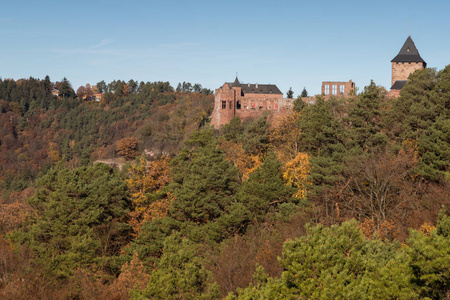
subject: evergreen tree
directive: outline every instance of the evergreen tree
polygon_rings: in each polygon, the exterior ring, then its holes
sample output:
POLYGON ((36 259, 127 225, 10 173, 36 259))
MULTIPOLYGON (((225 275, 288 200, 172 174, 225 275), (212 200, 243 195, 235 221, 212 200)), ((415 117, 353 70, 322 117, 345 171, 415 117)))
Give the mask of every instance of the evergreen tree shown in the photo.
POLYGON ((69 81, 64 77, 59 86, 59 97, 64 98, 75 98, 76 96, 75 92, 72 87, 69 81))
POLYGON ((367 239, 362 235, 357 223, 353 220, 339 225, 326 228, 321 225, 307 228, 308 235, 285 243, 283 249, 283 258, 280 262, 284 269, 280 279, 271 279, 260 272, 258 277, 262 279, 244 290, 238 290, 238 296, 230 295, 228 299, 252 299, 259 298, 282 299, 417 299, 418 296, 411 281, 413 272, 409 268, 407 256, 401 251, 400 244, 367 239))
POLYGON ((376 85, 372 80, 370 84, 364 88, 364 92, 360 94, 358 98, 351 104, 348 115, 346 119, 349 125, 348 142, 346 146, 350 150, 355 154, 358 154, 362 152, 373 152, 385 145, 387 141, 387 136, 382 131, 380 104, 384 97, 382 93, 382 89, 376 85))
POLYGON ((299 120, 299 125, 302 132, 300 136, 300 151, 308 153, 312 159, 310 161, 313 166, 311 174, 315 188, 320 188, 324 185, 333 185, 339 178, 339 174, 343 168, 343 160, 345 152, 344 141, 344 129, 341 120, 333 113, 332 100, 326 101, 321 97, 318 97, 315 104, 305 108, 299 120))
POLYGON ((114 264, 114 256, 118 255, 121 248, 128 242, 129 226, 122 223, 122 219, 128 211, 129 204, 125 182, 109 166, 102 164, 70 170, 60 164, 38 180, 35 195, 28 201, 37 211, 36 217, 24 232, 17 232, 12 235, 13 239, 21 243, 28 243, 33 250, 37 252, 39 260, 54 274, 65 277, 74 272, 77 267, 84 267, 96 263, 106 268, 117 271, 119 266, 114 264))
POLYGON ((193 222, 198 224, 202 224, 216 219, 221 216, 232 203, 238 182, 238 170, 228 162, 222 152, 217 146, 217 142, 213 135, 212 130, 196 131, 186 143, 186 148, 180 152, 179 157, 174 160, 174 165, 172 169, 173 181, 169 188, 176 198, 171 207, 171 215, 178 220, 193 222))
POLYGON ((144 291, 138 291, 134 293, 134 299, 141 299, 144 297, 154 299, 217 299, 220 294, 218 285, 212 282, 210 272, 204 269, 201 263, 198 255, 198 251, 192 242, 179 234, 175 234, 165 239, 163 253, 156 270, 152 272, 148 285, 144 291))
POLYGON ((439 215, 439 219, 436 228, 428 232, 411 231, 411 236, 408 242, 408 247, 407 251, 411 260, 411 269, 415 275, 414 282, 419 288, 421 297, 429 299, 442 299, 447 298, 450 294, 450 217, 446 215, 443 209, 439 215))
POLYGON ((295 192, 295 189, 284 185, 282 179, 281 166, 275 154, 271 153, 265 157, 264 162, 254 172, 250 174, 249 179, 242 184, 236 199, 246 207, 252 219, 257 220, 261 220, 266 214, 266 213, 275 208, 282 203, 292 201, 292 197, 295 192))
POLYGON ((399 142, 411 142, 417 145, 417 151, 422 159, 419 163, 418 173, 430 180, 438 180, 449 173, 449 154, 450 140, 448 137, 448 121, 450 118, 450 101, 448 95, 450 83, 450 68, 448 65, 444 70, 437 72, 433 69, 427 69, 419 70, 410 75, 408 82, 401 92, 400 97, 394 100, 389 120, 390 131, 399 142))
POLYGON ((287 98, 292 99, 293 97, 294 93, 291 86, 286 94, 287 96, 287 98))
POLYGON ((304 87, 301 93, 301 97, 309 97, 308 93, 305 87, 304 87))
POLYGON ((246 128, 244 134, 242 142, 243 146, 247 153, 257 155, 264 156, 268 150, 270 141, 269 135, 269 131, 270 125, 267 121, 267 114, 265 114, 256 120, 250 122, 246 128))
POLYGON ((301 96, 300 96, 298 97, 297 97, 293 104, 293 110, 296 112, 300 112, 308 105, 303 101, 301 96))

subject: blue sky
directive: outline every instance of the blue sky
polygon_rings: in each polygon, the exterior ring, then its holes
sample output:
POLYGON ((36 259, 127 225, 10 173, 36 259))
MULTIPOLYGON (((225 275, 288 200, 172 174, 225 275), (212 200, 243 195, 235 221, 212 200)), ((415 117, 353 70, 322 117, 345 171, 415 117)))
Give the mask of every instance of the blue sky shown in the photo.
POLYGON ((168 81, 175 87, 180 82, 200 83, 205 88, 216 89, 226 81, 233 81, 237 71, 241 83, 275 83, 284 94, 291 86, 297 96, 305 86, 310 94, 320 93, 321 81, 347 81, 352 79, 360 89, 369 84, 371 79, 389 89, 391 72, 390 60, 397 54, 410 32, 421 55, 428 65, 439 70, 450 64, 450 0, 408 1, 272 1, 171 1, 74 1, 18 0, 2 3, 0 13, 0 77, 17 79, 30 77, 43 78, 48 74, 53 82, 67 77, 75 89, 87 83, 95 84, 103 79, 108 83, 116 79, 146 81, 168 81))

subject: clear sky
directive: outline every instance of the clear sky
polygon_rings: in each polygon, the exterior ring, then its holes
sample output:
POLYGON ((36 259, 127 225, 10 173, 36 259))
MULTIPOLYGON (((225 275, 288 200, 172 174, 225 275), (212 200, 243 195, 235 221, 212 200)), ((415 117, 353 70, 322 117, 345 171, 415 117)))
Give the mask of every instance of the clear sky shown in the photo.
POLYGON ((390 60, 394 58, 410 33, 422 57, 430 67, 441 69, 450 63, 450 0, 370 1, 285 1, 281 0, 239 1, 175 1, 169 0, 149 1, 18 0, 3 2, 0 7, 0 77, 17 79, 30 77, 43 78, 47 75, 55 82, 67 77, 75 90, 86 83, 95 84, 103 79, 108 83, 114 80, 168 81, 175 87, 180 82, 200 83, 205 88, 216 89, 226 81, 233 81, 237 72, 242 83, 275 83, 284 94, 292 86, 296 97, 305 86, 310 94, 320 93, 321 81, 347 81, 352 79, 360 89, 369 84, 371 79, 380 85, 390 88, 391 65, 390 60))

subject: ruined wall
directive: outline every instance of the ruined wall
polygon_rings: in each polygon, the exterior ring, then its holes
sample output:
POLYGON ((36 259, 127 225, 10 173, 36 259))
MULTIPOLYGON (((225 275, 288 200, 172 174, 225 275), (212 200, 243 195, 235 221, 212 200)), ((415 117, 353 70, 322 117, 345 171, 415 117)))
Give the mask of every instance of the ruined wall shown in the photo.
POLYGON ((347 81, 349 82, 331 81, 326 81, 322 82, 322 85, 321 94, 327 96, 332 96, 330 95, 339 96, 347 96, 353 94, 354 94, 355 84, 352 80, 347 81))

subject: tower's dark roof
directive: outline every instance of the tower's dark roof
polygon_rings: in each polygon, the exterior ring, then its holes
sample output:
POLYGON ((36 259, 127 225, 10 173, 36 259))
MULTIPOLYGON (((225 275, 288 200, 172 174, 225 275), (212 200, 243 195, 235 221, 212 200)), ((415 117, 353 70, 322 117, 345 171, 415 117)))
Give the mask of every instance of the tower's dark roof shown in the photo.
POLYGON ((231 87, 241 87, 241 88, 244 93, 265 94, 283 94, 278 88, 276 85, 270 84, 240 84, 236 77, 236 80, 232 83, 226 83, 231 87))
POLYGON ((425 64, 426 67, 426 62, 422 59, 413 41, 409 35, 405 42, 398 54, 395 58, 390 61, 393 62, 421 62, 425 64))
POLYGON ((406 85, 407 81, 408 80, 398 80, 392 85, 391 89, 398 90, 400 90, 406 85))

